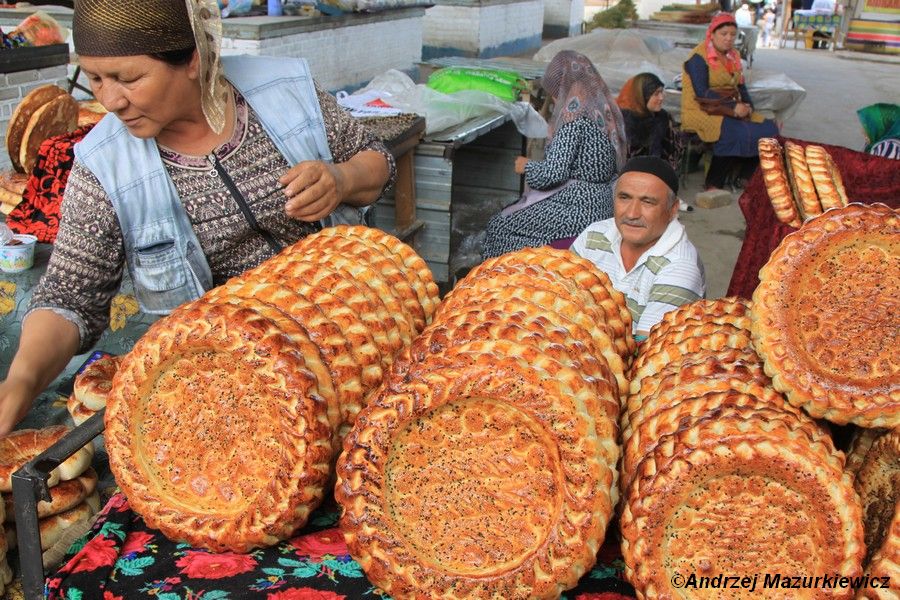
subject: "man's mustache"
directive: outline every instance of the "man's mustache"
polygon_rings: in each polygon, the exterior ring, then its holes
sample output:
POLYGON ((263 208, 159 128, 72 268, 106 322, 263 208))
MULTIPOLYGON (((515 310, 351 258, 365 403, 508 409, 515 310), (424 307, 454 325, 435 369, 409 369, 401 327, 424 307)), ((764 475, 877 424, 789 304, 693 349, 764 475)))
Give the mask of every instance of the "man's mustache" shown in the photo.
POLYGON ((638 227, 646 227, 646 224, 640 219, 623 219, 622 223, 629 226, 638 227))

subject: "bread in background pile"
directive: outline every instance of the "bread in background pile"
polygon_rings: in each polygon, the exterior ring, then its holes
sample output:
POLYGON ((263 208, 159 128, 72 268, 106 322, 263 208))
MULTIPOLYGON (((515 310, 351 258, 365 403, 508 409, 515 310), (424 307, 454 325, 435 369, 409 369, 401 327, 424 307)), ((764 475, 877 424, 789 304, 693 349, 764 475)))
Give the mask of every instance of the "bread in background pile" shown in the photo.
POLYGON ((768 196, 778 219, 782 222, 799 228, 803 221, 821 214, 824 210, 845 206, 848 201, 840 172, 829 153, 821 146, 810 144, 805 147, 790 141, 785 142, 784 149, 775 138, 761 138, 758 143, 760 165, 768 196))
POLYGON ((6 141, 7 150, 15 170, 29 175, 34 165, 41 142, 49 138, 73 131, 77 126, 79 107, 75 99, 61 88, 52 84, 36 88, 27 94, 14 110, 7 130, 6 141))
POLYGON ((522 250, 487 261, 468 274, 443 301, 433 321, 394 362, 383 386, 357 418, 338 463, 335 496, 344 509, 340 524, 352 556, 361 564, 371 582, 395 597, 557 598, 592 567, 617 500, 617 433, 618 395, 633 347, 630 316, 623 297, 591 263, 570 252, 543 248, 522 250))
POLYGON ((27 187, 28 177, 24 174, 13 171, 0 172, 0 212, 7 215, 22 201, 24 193, 27 187))
POLYGON ((76 426, 80 425, 97 412, 106 406, 107 396, 112 385, 112 381, 121 361, 121 357, 115 356, 104 356, 92 362, 80 373, 75 377, 73 392, 67 401, 67 409, 76 426))
POLYGON ((107 398, 105 438, 113 474, 135 511, 170 538, 215 551, 243 551, 288 539, 323 498, 342 439, 398 352, 429 323, 438 301, 438 289, 425 262, 409 247, 386 233, 364 227, 338 226, 307 237, 271 259, 157 321, 122 360, 107 398))
MULTIPOLYGON (((96 492, 97 474, 90 466, 95 450, 90 444, 77 451, 49 474, 48 482, 51 499, 50 503, 42 500, 37 503, 41 549, 46 550, 55 544, 65 533, 67 529, 77 523, 85 522, 99 511, 99 497, 96 492)), ((18 469, 64 437, 71 430, 64 426, 54 426, 41 429, 27 429, 15 431, 0 440, 0 491, 2 495, 4 531, 3 546, 14 547, 16 542, 15 527, 15 517, 11 476, 18 469)))
MULTIPOLYGON (((631 391, 622 414, 623 466, 620 482, 624 490, 620 524, 625 571, 639 598, 691 597, 690 577, 725 575, 753 578, 756 573, 826 572, 840 576, 861 576, 864 550, 861 508, 849 474, 844 472, 843 456, 834 446, 829 434, 775 390, 751 344, 750 307, 744 299, 726 298, 679 307, 651 330, 632 367, 631 391)), ((837 589, 833 597, 851 598, 853 589, 837 589)))

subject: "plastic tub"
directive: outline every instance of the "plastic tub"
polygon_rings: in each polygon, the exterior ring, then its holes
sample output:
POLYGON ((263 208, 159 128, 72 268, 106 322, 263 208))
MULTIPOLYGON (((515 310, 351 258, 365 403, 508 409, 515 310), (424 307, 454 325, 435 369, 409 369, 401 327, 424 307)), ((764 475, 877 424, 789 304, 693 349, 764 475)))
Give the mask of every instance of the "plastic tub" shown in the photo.
POLYGON ((31 268, 34 262, 34 253, 37 240, 36 236, 25 234, 15 234, 12 239, 18 243, 0 246, 0 271, 8 273, 16 273, 25 271, 31 268))

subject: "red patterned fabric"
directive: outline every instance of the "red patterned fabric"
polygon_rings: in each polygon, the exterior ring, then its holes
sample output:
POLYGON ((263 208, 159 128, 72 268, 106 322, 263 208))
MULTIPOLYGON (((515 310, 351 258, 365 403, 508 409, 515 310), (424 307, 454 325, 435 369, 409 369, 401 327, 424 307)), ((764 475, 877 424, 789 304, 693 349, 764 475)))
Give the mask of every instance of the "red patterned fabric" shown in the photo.
MULTIPOLYGON (((758 273, 785 236, 796 229, 778 220, 769 200, 760 170, 758 168, 738 202, 746 220, 746 233, 729 286, 728 295, 735 295, 750 299, 759 282, 758 273)), ((854 151, 843 147, 820 144, 829 152, 840 170, 849 200, 853 202, 868 203, 881 202, 893 208, 900 208, 900 168, 895 161, 854 151)), ((805 146, 811 142, 793 139, 795 143, 805 146)))
POLYGON ((60 208, 66 183, 74 161, 74 144, 81 140, 94 125, 89 125, 77 129, 71 133, 49 138, 41 144, 36 162, 29 179, 22 201, 7 217, 7 224, 15 233, 36 235, 39 242, 51 243, 55 241, 59 226, 60 208))

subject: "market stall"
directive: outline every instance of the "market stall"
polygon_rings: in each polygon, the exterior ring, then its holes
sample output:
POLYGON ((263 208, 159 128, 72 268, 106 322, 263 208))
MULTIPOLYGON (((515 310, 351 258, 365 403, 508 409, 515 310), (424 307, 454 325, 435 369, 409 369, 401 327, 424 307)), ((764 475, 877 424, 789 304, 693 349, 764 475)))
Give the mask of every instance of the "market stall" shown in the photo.
POLYGON ((522 53, 539 48, 544 24, 544 3, 536 0, 438 0, 426 12, 423 36, 422 58, 428 59, 444 56, 492 57, 522 53))

